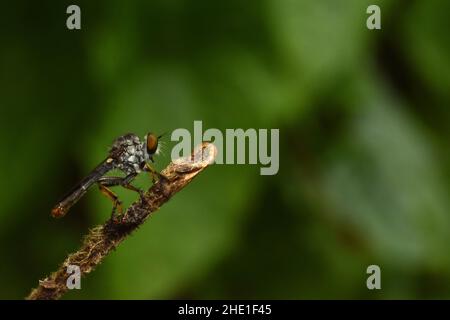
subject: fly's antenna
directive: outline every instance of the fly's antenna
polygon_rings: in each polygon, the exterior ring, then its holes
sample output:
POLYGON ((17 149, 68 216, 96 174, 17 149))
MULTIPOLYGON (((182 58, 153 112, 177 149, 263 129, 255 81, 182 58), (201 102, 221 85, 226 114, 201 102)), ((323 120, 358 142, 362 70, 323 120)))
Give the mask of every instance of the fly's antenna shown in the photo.
POLYGON ((165 132, 161 134, 158 136, 158 140, 166 138, 168 135, 167 136, 168 132, 169 131, 165 131, 165 132))

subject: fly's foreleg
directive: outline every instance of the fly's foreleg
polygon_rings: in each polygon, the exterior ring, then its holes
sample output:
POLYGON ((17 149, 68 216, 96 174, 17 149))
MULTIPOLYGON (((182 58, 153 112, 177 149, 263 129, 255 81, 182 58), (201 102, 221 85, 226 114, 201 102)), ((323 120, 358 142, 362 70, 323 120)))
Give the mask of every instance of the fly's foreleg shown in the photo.
POLYGON ((152 180, 153 183, 160 179, 166 179, 166 177, 153 168, 150 164, 146 162, 144 166, 143 170, 150 173, 152 180))

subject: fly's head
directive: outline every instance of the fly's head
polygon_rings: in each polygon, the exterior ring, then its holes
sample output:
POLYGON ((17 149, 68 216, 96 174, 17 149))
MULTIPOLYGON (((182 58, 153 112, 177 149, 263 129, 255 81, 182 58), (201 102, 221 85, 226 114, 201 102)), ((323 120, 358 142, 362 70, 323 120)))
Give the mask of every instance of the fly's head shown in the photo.
POLYGON ((158 154, 159 153, 160 141, 161 136, 157 136, 153 133, 150 132, 144 137, 143 148, 145 151, 146 160, 150 160, 153 161, 153 156, 158 154))

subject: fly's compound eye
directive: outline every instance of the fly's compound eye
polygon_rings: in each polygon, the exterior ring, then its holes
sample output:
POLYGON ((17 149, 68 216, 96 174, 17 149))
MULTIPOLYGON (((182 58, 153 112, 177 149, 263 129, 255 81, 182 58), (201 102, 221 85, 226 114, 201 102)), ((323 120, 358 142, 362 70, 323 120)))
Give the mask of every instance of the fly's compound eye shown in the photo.
POLYGON ((151 133, 150 132, 147 136, 147 153, 150 155, 152 155, 156 153, 158 146, 158 137, 155 135, 151 133))

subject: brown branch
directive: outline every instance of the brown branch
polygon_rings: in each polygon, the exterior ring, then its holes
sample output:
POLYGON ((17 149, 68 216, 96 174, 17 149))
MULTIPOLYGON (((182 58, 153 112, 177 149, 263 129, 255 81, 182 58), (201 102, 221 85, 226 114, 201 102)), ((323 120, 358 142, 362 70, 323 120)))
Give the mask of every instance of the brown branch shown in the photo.
POLYGON ((214 145, 209 143, 204 143, 195 149, 190 157, 177 159, 168 165, 161 173, 164 177, 154 184, 145 194, 144 199, 140 199, 131 205, 123 216, 120 224, 114 222, 110 219, 103 224, 92 229, 85 237, 81 248, 76 252, 69 255, 58 269, 48 277, 40 281, 38 287, 32 290, 26 299, 30 300, 47 299, 59 299, 68 289, 66 283, 69 276, 66 269, 70 265, 78 265, 82 276, 89 273, 113 250, 146 220, 150 215, 157 210, 175 194, 183 188, 199 173, 214 161, 217 151, 214 145))

